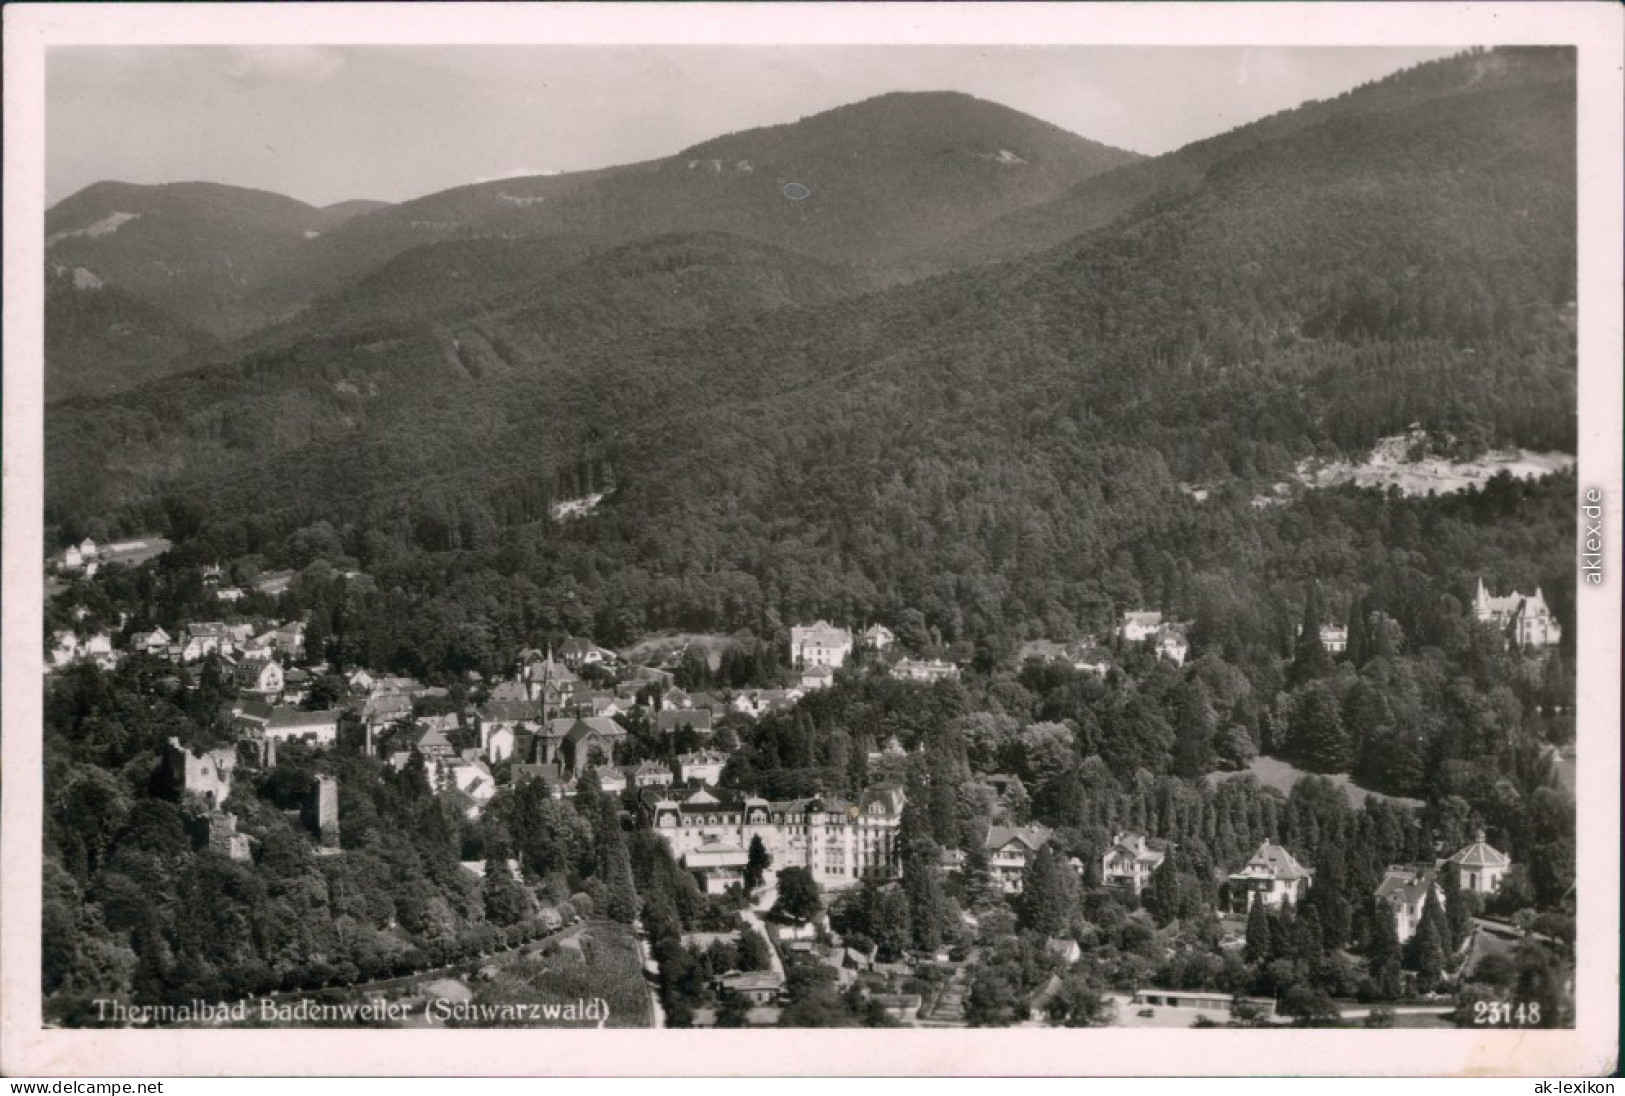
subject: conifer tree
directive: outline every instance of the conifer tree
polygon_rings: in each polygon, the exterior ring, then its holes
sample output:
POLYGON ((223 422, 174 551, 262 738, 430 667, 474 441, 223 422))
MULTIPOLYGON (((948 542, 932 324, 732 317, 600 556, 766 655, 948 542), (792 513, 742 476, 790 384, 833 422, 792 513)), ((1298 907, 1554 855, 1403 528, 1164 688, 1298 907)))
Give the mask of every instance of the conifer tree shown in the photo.
POLYGON ((1201 686, 1182 685, 1178 689, 1173 704, 1175 737, 1172 755, 1172 767, 1175 774, 1188 777, 1202 776, 1211 770, 1214 762, 1213 749, 1214 715, 1201 686))
POLYGON ((1369 623, 1369 659, 1379 659, 1392 660, 1397 652, 1394 641, 1393 632, 1394 625, 1385 612, 1377 611, 1369 623))
POLYGON ((1371 918, 1372 932, 1366 951, 1368 968, 1377 996, 1388 1001, 1399 997, 1402 989, 1400 950, 1394 912, 1385 901, 1376 900, 1371 918))
POLYGON ((1461 948, 1472 931, 1472 911, 1468 899, 1460 887, 1456 871, 1447 870, 1440 873, 1439 880, 1443 896, 1445 914, 1450 928, 1449 940, 1452 951, 1461 948))
POLYGON ((1369 656, 1368 621, 1369 611, 1366 598, 1362 595, 1355 603, 1350 612, 1347 627, 1346 655, 1350 664, 1357 668, 1362 667, 1369 656))
POLYGON ((1253 964, 1268 961, 1274 952, 1272 932, 1268 911, 1264 903, 1255 897, 1248 912, 1244 955, 1247 962, 1253 964))
POLYGON ((961 872, 961 889, 967 909, 974 909, 997 896, 997 889, 993 878, 990 855, 983 840, 974 839, 969 842, 961 872))
POLYGON ((1296 752, 1304 765, 1313 771, 1323 773, 1347 773, 1352 766, 1353 758, 1352 744, 1335 695, 1323 682, 1306 687, 1297 697, 1292 714, 1292 738, 1296 752))
POLYGON ((903 887, 907 897, 909 922, 913 947, 932 953, 940 946, 945 927, 945 908, 940 865, 940 848, 933 842, 922 839, 904 851, 903 870, 903 887))
POLYGON ((1307 594, 1302 622, 1293 651, 1289 682, 1296 686, 1324 675, 1330 669, 1330 659, 1320 635, 1320 629, 1323 622, 1323 613, 1318 585, 1311 585, 1307 594))
POLYGON ((1169 856, 1152 875, 1151 884, 1144 895, 1143 903, 1159 925, 1164 925, 1179 915, 1180 895, 1179 882, 1173 859, 1169 856))
POLYGON ((1021 903, 1021 922, 1023 926, 1046 936, 1057 936, 1065 932, 1071 920, 1076 898, 1076 880, 1066 860, 1049 846, 1044 846, 1024 873, 1021 903))
MULTIPOLYGON (((602 880, 606 889, 606 913, 611 919, 630 924, 637 916, 638 900, 625 838, 620 828, 618 808, 613 798, 599 794, 596 801, 597 810, 591 817, 595 834, 596 876, 602 880)), ((592 778, 592 784, 596 784, 596 776, 590 772, 586 776, 592 778)))
POLYGON ((1430 920, 1424 917, 1417 931, 1414 942, 1419 986, 1424 992, 1432 990, 1437 984, 1443 972, 1446 959, 1446 948, 1439 920, 1430 920))
POLYGON ((766 869, 771 866, 772 859, 759 835, 753 835, 749 848, 747 863, 744 870, 743 881, 747 893, 754 891, 762 884, 766 869))

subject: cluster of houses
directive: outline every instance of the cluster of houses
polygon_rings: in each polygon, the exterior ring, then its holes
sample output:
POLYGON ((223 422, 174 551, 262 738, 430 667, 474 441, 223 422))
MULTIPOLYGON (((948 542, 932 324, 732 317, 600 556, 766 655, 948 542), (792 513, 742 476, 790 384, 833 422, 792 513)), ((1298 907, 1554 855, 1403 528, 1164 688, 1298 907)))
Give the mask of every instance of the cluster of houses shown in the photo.
MULTIPOLYGON (((1489 896, 1499 889, 1512 862, 1509 856, 1488 844, 1481 830, 1474 840, 1450 856, 1425 864, 1389 866, 1374 895, 1393 910, 1398 938, 1402 944, 1414 936, 1420 925, 1427 898, 1432 894, 1442 909, 1447 899, 1441 881, 1445 872, 1452 873, 1461 892, 1489 896)), ((1303 901, 1313 883, 1314 870, 1301 864, 1287 849, 1267 840, 1241 870, 1229 876, 1232 905, 1249 911, 1255 902, 1274 908, 1303 901)))
POLYGON ((158 538, 151 540, 134 539, 99 545, 93 538, 87 537, 78 544, 67 547, 61 554, 48 562, 56 570, 64 575, 90 577, 96 575, 103 564, 137 562, 167 549, 167 543, 158 538))
MULTIPOLYGON (((1163 612, 1151 610, 1132 610, 1124 613, 1116 628, 1116 634, 1121 643, 1133 645, 1149 642, 1157 656, 1181 667, 1189 657, 1188 622, 1165 621, 1163 612)), ((1036 661, 1070 666, 1074 669, 1103 678, 1113 665, 1113 656, 1096 635, 1090 634, 1073 641, 1042 639, 1026 641, 1018 651, 1018 662, 1036 661)))
MULTIPOLYGON (((173 636, 161 627, 132 636, 130 642, 131 651, 149 654, 182 664, 193 664, 210 655, 218 655, 234 668, 239 661, 262 662, 274 660, 298 660, 304 657, 304 623, 297 621, 240 622, 229 624, 219 621, 189 623, 180 634, 173 636)), ((280 691, 285 683, 279 681, 273 692, 280 691)))
MULTIPOLYGON (((1488 896, 1498 890, 1512 863, 1510 857, 1488 844, 1481 830, 1472 842, 1450 856, 1429 864, 1389 866, 1374 895, 1394 909, 1399 940, 1403 943, 1417 932, 1430 890, 1442 907, 1446 898, 1440 880, 1446 871, 1453 874, 1462 892, 1488 896)), ((1272 909, 1302 903, 1313 883, 1314 869, 1303 865, 1285 846, 1266 840, 1242 867, 1228 876, 1231 908, 1248 913, 1256 902, 1272 909)), ((1102 855, 1100 878, 1103 885, 1138 897, 1144 893, 1169 854, 1169 843, 1130 832, 1117 832, 1102 855)), ((1023 876, 1040 850, 1054 840, 1053 830, 1037 824, 1026 826, 990 825, 984 840, 994 878, 1006 894, 1021 894, 1023 876)), ((964 854, 953 852, 945 855, 944 865, 955 870, 964 864, 964 854)), ((1072 870, 1081 874, 1082 864, 1072 859, 1072 870)))
POLYGON ((1155 611, 1126 611, 1117 631, 1123 643, 1136 644, 1150 640, 1157 655, 1179 666, 1183 665, 1189 653, 1189 645, 1186 638, 1187 624, 1164 620, 1163 613, 1155 611))
MULTIPOLYGON (((509 763, 505 782, 518 786, 538 781, 556 799, 574 795, 580 778, 590 770, 603 791, 616 795, 629 787, 688 799, 718 785, 729 757, 711 739, 718 719, 733 713, 756 717, 795 705, 807 688, 741 690, 724 695, 680 689, 667 669, 622 665, 614 654, 585 639, 567 638, 557 650, 521 650, 512 677, 488 683, 470 674, 485 696, 480 703, 446 714, 422 715, 417 701, 448 697, 447 691, 406 678, 355 670, 344 679, 350 696, 341 706, 311 710, 302 707, 313 681, 307 671, 288 664, 304 655, 301 625, 196 622, 173 638, 161 628, 132 637, 134 648, 188 665, 212 655, 220 657, 238 692, 224 715, 263 760, 273 758, 276 745, 297 740, 318 748, 333 744, 346 717, 358 723, 368 751, 400 770, 419 758, 434 789, 457 797, 468 815, 475 818, 499 791, 498 765, 509 763), (617 718, 638 710, 659 733, 676 736, 681 751, 669 762, 616 763, 630 732, 617 718), (583 675, 585 668, 597 666, 610 673, 583 675)), ((822 623, 801 631, 802 649, 819 666, 831 672, 851 653, 851 634, 822 623)), ((929 680, 958 673, 955 666, 923 661, 903 672, 929 680)), ((879 625, 863 634, 866 643, 890 646, 895 640, 879 625)), ((852 854, 854 865, 877 854, 867 839, 852 854)), ((881 851, 887 863, 892 854, 888 843, 881 851)))
MULTIPOLYGON (((885 625, 875 624, 855 636, 850 630, 832 625, 821 618, 812 625, 792 627, 790 649, 792 663, 800 673, 800 687, 807 692, 832 685, 835 670, 846 665, 854 650, 860 645, 882 656, 897 646, 897 636, 885 625)), ((925 660, 904 656, 888 663, 888 672, 899 679, 929 683, 944 680, 957 680, 961 674, 958 666, 939 659, 925 660)))

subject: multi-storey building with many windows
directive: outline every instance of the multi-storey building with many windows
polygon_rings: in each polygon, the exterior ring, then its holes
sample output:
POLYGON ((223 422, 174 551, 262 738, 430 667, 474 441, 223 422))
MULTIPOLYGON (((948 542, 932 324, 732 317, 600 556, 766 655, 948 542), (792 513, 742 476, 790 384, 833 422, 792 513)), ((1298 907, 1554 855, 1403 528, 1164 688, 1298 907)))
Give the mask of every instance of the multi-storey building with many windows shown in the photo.
POLYGON ((855 803, 834 796, 778 801, 707 788, 673 797, 670 789, 647 788, 643 802, 652 829, 665 839, 674 856, 692 869, 729 868, 735 858, 742 864, 754 836, 761 838, 777 869, 793 866, 806 867, 817 882, 831 891, 853 886, 865 877, 890 878, 897 874, 899 851, 897 839, 905 797, 901 785, 879 784, 866 789, 855 803))

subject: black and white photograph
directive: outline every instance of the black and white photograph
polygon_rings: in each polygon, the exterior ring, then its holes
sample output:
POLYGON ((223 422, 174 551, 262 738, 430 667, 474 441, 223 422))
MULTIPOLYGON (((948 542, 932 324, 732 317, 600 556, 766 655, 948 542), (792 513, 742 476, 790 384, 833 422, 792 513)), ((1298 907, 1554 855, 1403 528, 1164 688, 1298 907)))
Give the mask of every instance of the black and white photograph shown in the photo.
MULTIPOLYGON (((250 1030, 375 1029, 427 1051, 449 1031, 726 1032, 746 1044, 785 1029, 839 1029, 858 1046, 1048 1046, 1066 1073, 1119 1044, 1154 1058, 1160 1045, 1301 1049, 1339 1029, 1364 1041, 1336 1072, 1460 1071, 1472 1039, 1563 1037, 1550 1059, 1583 1074, 1617 1066, 1619 574, 1617 315, 1587 312, 1598 288, 1617 310, 1619 238, 1585 233, 1585 36, 1264 39, 1066 40, 566 40, 562 37, 295 42, 218 23, 199 40, 67 42, 38 49, 40 158, 28 167, 39 202, 7 248, 7 328, 29 280, 33 342, 7 340, 6 933, 32 936, 30 967, 6 967, 7 1026, 44 1040, 114 1029, 132 1043, 250 1030), (1612 1059, 1582 1055, 1577 1031, 1602 1024, 1612 1059), (34 487, 18 492, 16 445, 33 444, 34 487), (1601 284, 1581 276, 1591 246, 1605 252, 1601 284)), ((761 1072, 672 1041, 606 1072, 761 1072)))

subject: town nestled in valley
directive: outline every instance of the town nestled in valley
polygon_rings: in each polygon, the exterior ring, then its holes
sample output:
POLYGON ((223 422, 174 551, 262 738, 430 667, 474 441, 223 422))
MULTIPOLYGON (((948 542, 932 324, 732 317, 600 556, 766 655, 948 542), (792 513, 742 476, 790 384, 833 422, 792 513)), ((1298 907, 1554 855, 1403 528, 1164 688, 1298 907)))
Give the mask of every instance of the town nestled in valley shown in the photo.
MULTIPOLYGON (((1481 1021, 1488 986, 1532 987, 1528 1007, 1558 1016, 1571 989, 1572 919, 1538 904, 1530 870, 1488 840, 1482 815, 1465 801, 1415 820, 1406 801, 1304 774, 1282 797, 1248 772, 1257 750, 1244 723, 1220 745, 1210 794, 1194 798, 1154 782, 1082 807, 1084 822, 1049 826, 1051 795, 1099 795, 1113 778, 1085 759, 1063 792, 1054 786, 1084 730, 1071 721, 1027 723, 969 702, 959 663, 912 654, 889 626, 792 625, 782 651, 745 635, 676 637, 633 658, 570 634, 516 652, 504 675, 469 671, 433 685, 377 667, 335 665, 308 646, 308 612, 281 618, 315 574, 229 572, 216 565, 164 576, 218 616, 147 628, 119 605, 118 588, 156 580, 136 570, 110 590, 89 581, 163 539, 97 545, 89 537, 52 562, 81 625, 99 600, 117 627, 56 631, 47 662, 65 700, 87 687, 126 687, 200 713, 215 745, 170 736, 146 762, 149 802, 128 811, 141 844, 252 866, 273 855, 313 864, 363 844, 379 820, 374 796, 417 802, 461 849, 454 889, 484 917, 426 946, 406 942, 430 921, 378 933, 355 959, 223 972, 188 994, 310 994, 380 1004, 401 1023, 488 1014, 523 1022, 523 985, 559 963, 620 964, 622 1023, 961 1025, 973 1023, 1152 1026, 1356 1021, 1366 1027, 1481 1021), (838 727, 857 715, 877 733, 857 738, 838 727)), ((1192 624, 1132 609, 1107 636, 1024 643, 1010 685, 1046 700, 1063 688, 1099 698, 1137 682, 1180 694, 1169 717, 1176 752, 1220 731, 1205 677, 1232 691, 1219 658, 1197 662, 1192 688, 1180 689, 1192 624)), ((1464 625, 1538 681, 1562 637, 1541 592, 1491 595, 1479 581, 1464 625)), ((1317 622, 1312 610, 1287 665, 1350 666, 1350 626, 1317 622)), ((1395 657, 1402 631, 1380 612, 1354 624, 1354 658, 1395 657)), ((195 997, 122 1016, 210 1016, 204 997, 195 997)), ((1128 727, 1119 749, 1156 750, 1157 727, 1128 727)), ((546 1016, 604 1024, 611 1014, 554 1008, 546 1016)), ((396 908, 389 929, 433 914, 396 908)))
POLYGON ((48 211, 42 1007, 48 1026, 1304 1028, 1574 1027, 1576 958, 1574 52, 1508 48, 1443 55, 1154 157, 1114 148, 961 92, 887 94, 624 167, 501 178, 401 202, 306 203, 224 183, 94 183, 48 211))

